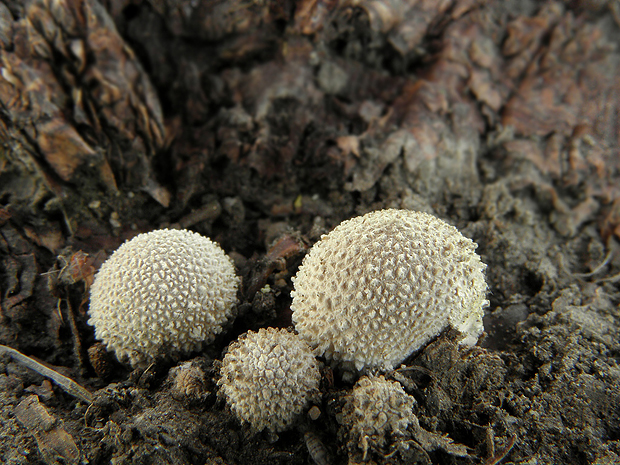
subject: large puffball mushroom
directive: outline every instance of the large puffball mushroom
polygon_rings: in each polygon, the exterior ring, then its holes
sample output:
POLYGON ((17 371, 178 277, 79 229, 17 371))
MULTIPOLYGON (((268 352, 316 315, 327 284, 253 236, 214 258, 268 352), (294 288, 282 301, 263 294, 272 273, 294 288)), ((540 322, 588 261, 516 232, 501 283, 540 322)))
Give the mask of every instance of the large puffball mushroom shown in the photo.
POLYGON ((221 396, 225 398, 233 413, 244 423, 248 423, 254 432, 259 432, 265 429, 275 433, 288 429, 295 419, 319 394, 320 373, 315 358, 306 342, 296 335, 283 329, 262 328, 257 332, 249 331, 232 344, 223 359, 221 369, 221 377, 218 381, 221 396))
POLYGON ((220 247, 209 239, 191 231, 162 229, 139 235, 121 245, 104 263, 96 275, 91 290, 88 324, 95 326, 95 337, 103 342, 122 361, 127 361, 133 366, 141 366, 151 362, 165 353, 184 353, 199 349, 204 342, 210 342, 222 329, 222 325, 232 317, 237 300, 236 296, 239 279, 236 275, 233 263, 220 247))
POLYGON ((454 227, 430 214, 405 210, 388 209, 373 212, 343 222, 311 248, 293 280, 292 320, 298 333, 312 346, 316 354, 343 365, 353 365, 359 370, 366 368, 391 369, 450 325, 463 335, 462 343, 474 345, 483 330, 483 309, 487 304, 484 272, 485 266, 475 252, 477 245, 454 227))

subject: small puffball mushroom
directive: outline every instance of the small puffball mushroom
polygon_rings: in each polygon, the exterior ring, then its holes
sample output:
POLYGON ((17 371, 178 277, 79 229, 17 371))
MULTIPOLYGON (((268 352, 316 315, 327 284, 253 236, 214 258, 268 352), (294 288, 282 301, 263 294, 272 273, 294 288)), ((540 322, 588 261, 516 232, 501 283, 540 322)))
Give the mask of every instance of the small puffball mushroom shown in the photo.
POLYGON ((262 328, 257 332, 249 331, 231 344, 222 362, 221 377, 218 381, 221 396, 225 398, 233 413, 243 422, 248 423, 255 433, 266 429, 272 432, 279 432, 288 429, 295 419, 319 394, 320 373, 315 359, 308 345, 295 334, 282 329, 262 328))
POLYGON ((398 382, 387 380, 383 376, 375 377, 364 376, 358 380, 351 393, 345 396, 345 403, 342 411, 337 418, 342 427, 341 434, 347 436, 363 450, 365 456, 367 447, 366 442, 368 437, 373 443, 381 446, 385 444, 387 434, 403 436, 408 426, 417 421, 412 409, 416 403, 414 398, 406 393, 398 382))
POLYGON ((133 366, 144 366, 165 353, 186 353, 200 348, 204 342, 210 342, 222 329, 222 325, 233 316, 239 279, 235 274, 233 263, 220 247, 209 239, 191 231, 162 229, 139 235, 121 245, 100 268, 91 287, 91 293, 88 324, 95 326, 95 337, 104 342, 108 349, 114 351, 119 360, 128 361, 133 366))
POLYGON ((201 363, 195 360, 191 360, 183 363, 171 369, 168 376, 173 380, 171 388, 172 397, 177 400, 185 400, 194 401, 204 399, 209 395, 207 375, 201 363))
POLYGON ((462 343, 474 345, 483 330, 483 308, 487 305, 484 272, 485 266, 475 252, 476 244, 459 233, 456 228, 427 213, 389 209, 369 213, 343 222, 313 246, 293 279, 292 319, 296 330, 318 354, 345 366, 353 364, 358 370, 365 368, 391 369, 450 325, 463 335, 462 343))

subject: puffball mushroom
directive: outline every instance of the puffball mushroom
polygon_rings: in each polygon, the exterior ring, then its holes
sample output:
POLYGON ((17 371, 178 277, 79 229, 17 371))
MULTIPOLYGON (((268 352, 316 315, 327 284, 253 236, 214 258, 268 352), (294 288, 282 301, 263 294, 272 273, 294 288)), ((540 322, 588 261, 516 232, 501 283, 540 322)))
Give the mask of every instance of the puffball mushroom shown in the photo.
POLYGON ((386 380, 382 375, 378 377, 373 376, 369 377, 365 376, 359 379, 351 393, 345 396, 345 403, 341 413, 337 417, 338 422, 342 425, 341 434, 349 437, 363 449, 365 454, 364 438, 370 439, 373 443, 383 446, 386 442, 386 436, 390 435, 403 437, 408 426, 416 421, 413 409, 416 402, 414 398, 406 393, 401 385, 397 381, 386 380))
POLYGON ((317 400, 319 393, 320 374, 315 358, 306 342, 297 335, 284 329, 262 328, 257 332, 249 331, 230 345, 228 353, 224 357, 221 368, 221 377, 218 382, 221 396, 225 398, 233 413, 244 423, 248 423, 253 431, 258 432, 267 429, 273 432, 279 432, 287 429, 312 400, 317 400))
POLYGON ((370 368, 391 369, 450 325, 461 332, 463 344, 474 345, 483 330, 483 309, 487 304, 484 272, 485 266, 475 252, 477 245, 454 227, 427 213, 404 210, 388 209, 373 212, 343 222, 312 247, 293 279, 294 287, 291 308, 294 327, 316 352, 337 363, 354 366, 359 370, 370 368))
POLYGON ((103 341, 108 350, 113 350, 120 361, 127 361, 133 366, 142 366, 153 361, 164 353, 184 353, 200 349, 203 343, 212 341, 222 329, 222 325, 232 317, 239 280, 231 260, 217 244, 197 233, 186 230, 174 230, 162 229, 139 235, 121 245, 103 264, 95 277, 91 292, 88 324, 95 326, 95 337, 103 341))

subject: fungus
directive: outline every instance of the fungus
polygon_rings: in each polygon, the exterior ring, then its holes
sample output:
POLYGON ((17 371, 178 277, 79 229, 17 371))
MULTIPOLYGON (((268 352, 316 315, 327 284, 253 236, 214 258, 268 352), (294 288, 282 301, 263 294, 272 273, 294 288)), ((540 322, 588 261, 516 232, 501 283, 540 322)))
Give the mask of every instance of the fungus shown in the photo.
POLYGON ((459 457, 469 457, 466 446, 453 442, 448 436, 424 430, 413 411, 416 402, 414 398, 406 393, 401 385, 396 381, 387 380, 382 376, 365 376, 359 379, 350 393, 345 396, 343 409, 337 416, 337 420, 341 426, 339 433, 341 437, 348 439, 347 444, 350 451, 349 463, 358 463, 356 450, 361 452, 361 461, 366 462, 369 450, 378 450, 386 459, 399 451, 409 449, 410 444, 415 444, 415 448, 423 454, 430 464, 430 459, 426 453, 441 450, 448 454, 459 457), (388 445, 392 452, 386 456, 384 452, 388 445))
POLYGON ((204 342, 210 342, 222 329, 222 325, 233 316, 239 279, 235 274, 233 263, 220 247, 209 239, 191 231, 162 229, 139 235, 121 245, 106 261, 99 270, 92 285, 88 324, 95 326, 95 337, 103 341, 109 350, 113 350, 120 361, 128 361, 133 366, 142 366, 167 353, 186 353, 200 348, 204 342))
POLYGON ((171 389, 172 397, 178 400, 183 400, 194 401, 201 400, 207 397, 210 393, 208 389, 207 374, 203 366, 199 359, 195 359, 183 363, 171 369, 169 373, 169 377, 172 381, 171 389))
POLYGON ((384 376, 374 377, 364 376, 358 380, 351 393, 346 396, 343 410, 338 416, 338 421, 342 425, 341 434, 347 436, 363 450, 365 459, 369 441, 378 446, 385 446, 387 435, 403 437, 408 426, 415 422, 416 418, 412 411, 416 402, 414 398, 406 393, 398 382, 386 380, 384 376))
POLYGON ((456 228, 429 214, 404 210, 388 209, 369 213, 343 222, 312 247, 293 279, 292 304, 292 319, 296 330, 310 345, 316 354, 346 366, 352 364, 359 370, 366 368, 391 369, 449 326, 461 332, 463 344, 474 345, 483 330, 483 308, 487 305, 484 272, 485 266, 475 252, 476 244, 461 234, 456 228))
POLYGON ((248 423, 253 431, 258 432, 266 429, 272 432, 279 432, 288 429, 295 419, 319 393, 320 372, 309 346, 298 336, 283 329, 262 328, 257 332, 249 331, 230 345, 229 350, 222 361, 221 377, 218 381, 220 392, 235 415, 244 423, 248 423))

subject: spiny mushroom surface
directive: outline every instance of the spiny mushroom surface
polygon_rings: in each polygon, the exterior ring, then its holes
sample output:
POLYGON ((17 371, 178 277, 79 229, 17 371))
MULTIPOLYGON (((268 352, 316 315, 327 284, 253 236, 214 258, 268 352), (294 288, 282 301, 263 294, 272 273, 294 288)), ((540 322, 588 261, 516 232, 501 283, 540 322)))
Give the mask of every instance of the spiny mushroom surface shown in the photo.
MULTIPOLYGON (((420 426, 419 421, 413 411, 416 402, 414 398, 406 393, 400 383, 386 379, 382 376, 365 376, 359 379, 350 393, 345 396, 343 408, 336 418, 341 426, 339 434, 347 443, 350 454, 349 463, 360 463, 359 454, 362 462, 366 462, 370 451, 378 449, 384 457, 388 447, 394 452, 404 446, 405 451, 412 438, 423 453, 439 450, 456 457, 469 457, 467 447, 461 444, 455 443, 448 436, 427 431, 420 426)), ((411 459, 402 463, 414 463, 411 459)))
POLYGON ((88 323, 94 326, 96 338, 102 340, 109 350, 113 350, 120 361, 128 361, 133 366, 140 366, 148 363, 165 353, 182 353, 199 349, 204 342, 210 342, 222 329, 222 325, 233 316, 239 279, 236 275, 232 261, 218 245, 200 234, 185 230, 162 229, 139 235, 121 245, 100 268, 92 284, 88 323))
POLYGON ((249 331, 230 345, 229 350, 222 361, 221 377, 218 381, 220 392, 235 415, 243 422, 248 423, 253 431, 257 432, 267 429, 273 432, 285 431, 295 419, 319 393, 320 374, 316 360, 307 344, 295 334, 282 329, 262 328, 257 332, 249 331))
POLYGON ((171 393, 173 398, 182 401, 186 400, 191 401, 200 400, 205 398, 209 395, 207 374, 202 364, 197 358, 180 364, 169 371, 169 377, 172 381, 171 386, 171 393))
POLYGON ((364 376, 358 380, 351 393, 346 396, 344 407, 337 419, 342 426, 341 433, 347 436, 365 452, 367 447, 364 443, 364 439, 368 438, 375 444, 383 446, 389 433, 398 436, 404 436, 408 426, 416 421, 413 409, 416 400, 406 393, 403 388, 398 382, 386 380, 384 376, 374 377, 364 376))
POLYGON ((474 345, 482 331, 483 308, 487 305, 484 272, 485 266, 475 252, 476 244, 452 226, 430 214, 405 210, 388 209, 369 213, 343 222, 313 246, 293 279, 292 320, 298 332, 318 354, 344 366, 353 364, 358 370, 365 368, 391 369, 450 325, 463 334, 462 344, 474 345))

